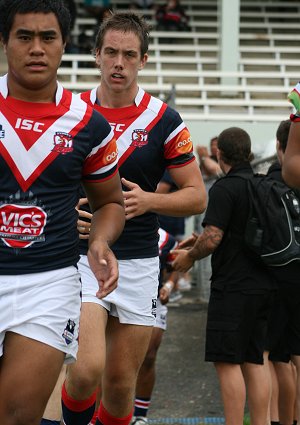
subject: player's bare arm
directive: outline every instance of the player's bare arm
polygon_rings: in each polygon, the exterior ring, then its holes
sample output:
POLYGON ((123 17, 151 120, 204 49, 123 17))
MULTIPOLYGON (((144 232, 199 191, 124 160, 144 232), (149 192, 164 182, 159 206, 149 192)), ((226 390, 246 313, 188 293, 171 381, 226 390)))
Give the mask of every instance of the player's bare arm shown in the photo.
POLYGON ((286 149, 284 156, 282 167, 282 174, 285 181, 289 186, 294 187, 300 187, 300 166, 299 168, 300 160, 300 122, 293 122, 290 127, 288 141, 286 149))
POLYGON ((117 261, 110 248, 122 232, 125 221, 125 216, 123 199, 119 175, 118 173, 107 181, 99 183, 85 183, 84 187, 90 206, 93 215, 91 223, 88 257, 90 266, 98 281, 99 285, 98 297, 102 298, 116 288, 118 277, 118 266, 117 261))
POLYGON ((178 191, 170 193, 145 192, 135 183, 122 179, 122 183, 130 190, 123 192, 127 220, 133 217, 144 213, 150 211, 160 214, 175 216, 185 216, 202 213, 206 207, 206 191, 200 171, 196 161, 181 167, 169 169, 170 174, 179 189, 178 191))

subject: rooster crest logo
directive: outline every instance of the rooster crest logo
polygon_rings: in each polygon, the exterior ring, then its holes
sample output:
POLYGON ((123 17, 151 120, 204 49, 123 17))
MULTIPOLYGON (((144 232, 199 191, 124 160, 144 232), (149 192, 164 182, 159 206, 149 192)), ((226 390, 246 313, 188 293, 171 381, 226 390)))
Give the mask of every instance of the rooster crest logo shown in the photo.
POLYGON ((73 151, 73 140, 71 135, 67 133, 60 132, 56 132, 54 136, 54 147, 52 151, 55 152, 63 154, 69 153, 73 151))
POLYGON ((141 147, 148 144, 148 134, 147 130, 141 129, 137 129, 132 132, 132 141, 131 146, 138 147, 140 148, 141 147))

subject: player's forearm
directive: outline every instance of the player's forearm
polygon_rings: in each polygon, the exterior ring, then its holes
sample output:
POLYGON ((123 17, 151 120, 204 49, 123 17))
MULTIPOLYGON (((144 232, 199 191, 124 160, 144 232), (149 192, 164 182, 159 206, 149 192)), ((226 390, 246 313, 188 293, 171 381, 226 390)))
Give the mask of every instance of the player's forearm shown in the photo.
POLYGON ((283 162, 282 171, 282 175, 284 180, 288 186, 295 188, 300 188, 300 173, 299 169, 300 159, 300 153, 299 155, 295 155, 292 157, 285 158, 283 162))
POLYGON ((158 193, 151 193, 149 197, 149 210, 159 214, 174 216, 187 216, 202 213, 206 206, 206 193, 194 187, 188 187, 177 190, 177 191, 166 194, 158 193))
POLYGON ((282 168, 282 172, 283 178, 288 185, 292 187, 300 187, 300 166, 299 168, 300 160, 300 122, 293 122, 290 127, 288 141, 286 149, 283 160, 282 168))
POLYGON ((124 228, 125 220, 124 207, 117 203, 109 203, 95 211, 92 218, 90 235, 89 240, 90 245, 96 241, 105 241, 110 246, 116 241, 121 234, 124 228))

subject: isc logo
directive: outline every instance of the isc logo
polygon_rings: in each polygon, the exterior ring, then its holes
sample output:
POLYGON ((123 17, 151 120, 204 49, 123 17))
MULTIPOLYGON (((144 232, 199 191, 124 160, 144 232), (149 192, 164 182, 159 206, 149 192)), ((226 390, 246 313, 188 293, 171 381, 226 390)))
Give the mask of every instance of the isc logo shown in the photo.
POLYGON ((124 130, 125 124, 122 124, 110 123, 110 125, 114 132, 123 132, 124 130))
POLYGON ((18 118, 16 122, 15 128, 18 129, 27 130, 31 131, 30 130, 37 132, 42 132, 42 130, 43 129, 39 128, 44 126, 44 123, 35 122, 31 120, 18 118))

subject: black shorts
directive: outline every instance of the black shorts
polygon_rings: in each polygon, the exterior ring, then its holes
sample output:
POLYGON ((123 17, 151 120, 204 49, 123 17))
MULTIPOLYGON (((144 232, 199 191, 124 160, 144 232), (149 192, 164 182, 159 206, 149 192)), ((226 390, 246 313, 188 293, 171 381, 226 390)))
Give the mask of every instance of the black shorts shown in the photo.
POLYGON ((258 364, 263 364, 263 355, 266 344, 267 328, 272 296, 272 291, 267 290, 255 291, 253 290, 229 291, 212 288, 208 308, 205 356, 205 361, 239 364, 246 362, 258 364))
POLYGON ((268 336, 269 359, 273 361, 289 362, 291 355, 300 355, 300 284, 283 282, 279 282, 277 295, 273 306, 269 325, 268 336))

